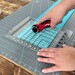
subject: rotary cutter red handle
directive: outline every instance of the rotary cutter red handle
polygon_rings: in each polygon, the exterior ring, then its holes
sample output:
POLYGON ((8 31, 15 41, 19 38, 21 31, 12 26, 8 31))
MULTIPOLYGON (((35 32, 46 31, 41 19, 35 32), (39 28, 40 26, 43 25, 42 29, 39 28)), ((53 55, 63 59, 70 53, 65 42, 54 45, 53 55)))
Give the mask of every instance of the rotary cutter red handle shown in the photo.
POLYGON ((52 21, 49 20, 47 20, 39 24, 33 25, 33 29, 32 27, 33 32, 40 32, 44 30, 46 28, 50 27, 50 22, 52 21))

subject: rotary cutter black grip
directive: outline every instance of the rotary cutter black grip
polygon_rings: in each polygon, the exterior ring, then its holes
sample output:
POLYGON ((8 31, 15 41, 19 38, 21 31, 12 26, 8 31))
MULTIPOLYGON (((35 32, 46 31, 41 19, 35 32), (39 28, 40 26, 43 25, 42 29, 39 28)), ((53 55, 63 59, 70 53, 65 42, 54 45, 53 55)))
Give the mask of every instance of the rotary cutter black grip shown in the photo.
POLYGON ((37 27, 35 26, 37 25, 33 25, 32 30, 32 31, 36 33, 37 32, 39 31, 37 27))

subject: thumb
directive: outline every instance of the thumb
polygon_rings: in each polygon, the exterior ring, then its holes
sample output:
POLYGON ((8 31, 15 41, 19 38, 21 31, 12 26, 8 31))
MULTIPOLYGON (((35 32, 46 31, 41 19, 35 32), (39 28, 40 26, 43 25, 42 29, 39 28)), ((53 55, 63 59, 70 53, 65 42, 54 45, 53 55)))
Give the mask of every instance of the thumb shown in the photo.
POLYGON ((51 21, 50 26, 51 28, 55 28, 56 27, 56 23, 52 22, 51 21))
POLYGON ((63 44, 63 48, 65 48, 70 47, 65 44, 63 44))
POLYGON ((45 73, 49 73, 54 72, 61 71, 59 67, 57 66, 52 66, 54 67, 43 69, 42 72, 45 73))
POLYGON ((50 23, 51 28, 55 28, 57 24, 58 25, 60 23, 62 23, 62 20, 56 20, 53 18, 51 18, 51 25, 50 23))

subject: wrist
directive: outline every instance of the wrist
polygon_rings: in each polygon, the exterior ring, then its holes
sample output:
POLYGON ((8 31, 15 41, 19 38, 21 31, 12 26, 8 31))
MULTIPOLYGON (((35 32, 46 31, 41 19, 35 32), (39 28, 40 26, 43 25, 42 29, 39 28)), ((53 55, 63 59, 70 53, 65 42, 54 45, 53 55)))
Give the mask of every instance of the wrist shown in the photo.
POLYGON ((63 9, 64 10, 68 12, 70 9, 71 11, 70 6, 67 2, 62 1, 60 4, 60 5, 63 9))
POLYGON ((75 0, 62 0, 60 4, 64 7, 64 9, 68 11, 75 8, 75 0))
POLYGON ((65 4, 66 3, 60 2, 57 6, 60 10, 62 15, 62 12, 64 17, 67 13, 68 13, 69 9, 65 4))

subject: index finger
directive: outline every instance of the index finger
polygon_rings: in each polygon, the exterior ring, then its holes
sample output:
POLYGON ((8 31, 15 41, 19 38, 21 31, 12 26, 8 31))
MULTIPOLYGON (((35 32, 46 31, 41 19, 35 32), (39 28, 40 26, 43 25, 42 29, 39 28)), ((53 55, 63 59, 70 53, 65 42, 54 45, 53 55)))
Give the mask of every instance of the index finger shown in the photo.
POLYGON ((50 51, 54 52, 60 49, 61 48, 44 48, 38 51, 50 51))
POLYGON ((37 24, 39 24, 45 21, 45 20, 49 20, 48 16, 45 16, 43 17, 39 20, 37 24))

